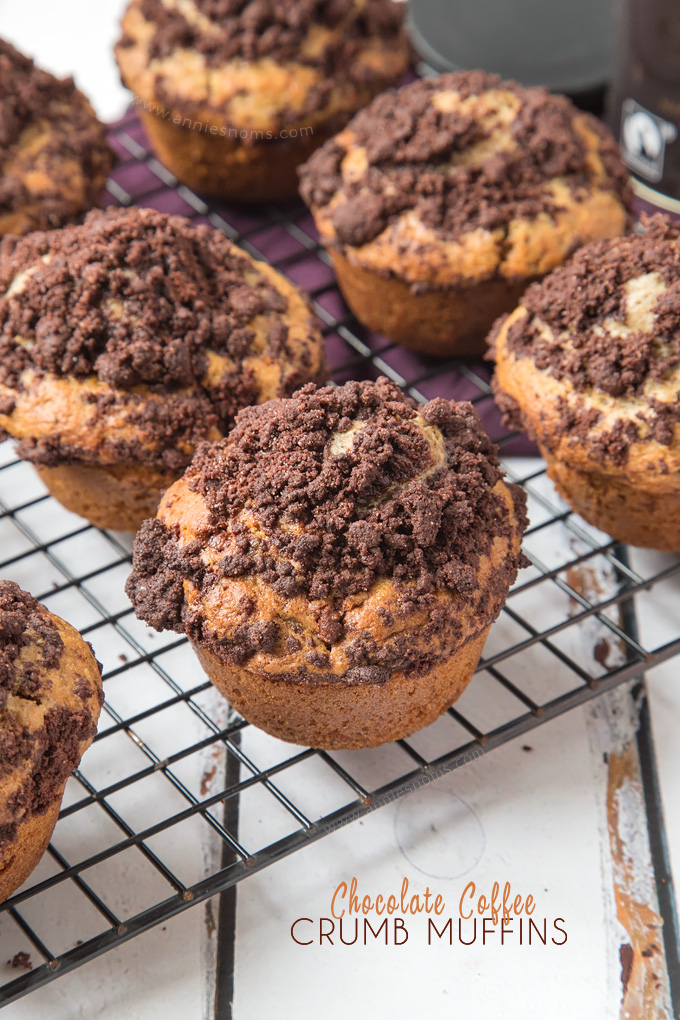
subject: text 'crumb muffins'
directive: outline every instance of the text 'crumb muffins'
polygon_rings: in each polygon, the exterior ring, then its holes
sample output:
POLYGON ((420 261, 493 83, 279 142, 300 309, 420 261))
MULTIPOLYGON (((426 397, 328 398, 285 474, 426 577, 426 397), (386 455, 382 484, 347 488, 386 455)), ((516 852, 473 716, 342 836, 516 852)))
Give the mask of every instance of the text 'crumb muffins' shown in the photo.
POLYGON ((362 322, 404 345, 433 354, 472 353, 482 349, 485 335, 497 316, 513 308, 526 285, 561 263, 579 243, 622 233, 627 226, 629 196, 626 172, 611 134, 592 116, 578 111, 569 100, 537 88, 527 89, 477 70, 421 80, 379 97, 352 119, 347 128, 317 151, 301 170, 301 194, 312 211, 323 243, 328 247, 347 303, 362 322))
POLYGON ((161 491, 183 472, 199 442, 221 437, 241 407, 295 391, 302 383, 325 376, 322 341, 306 299, 274 269, 255 261, 216 230, 153 211, 133 208, 91 212, 84 225, 18 239, 5 237, 0 250, 0 429, 20 440, 18 454, 34 463, 51 492, 65 505, 99 526, 133 530, 156 510, 161 491))
POLYGON ((400 5, 390 0, 182 0, 132 0, 122 21, 123 35, 115 50, 123 81, 135 94, 138 112, 156 154, 181 181, 203 193, 249 201, 275 200, 295 196, 297 189, 296 167, 376 94, 397 81, 406 69, 409 54, 400 5))
POLYGON ((246 719, 282 739, 327 748, 374 746, 403 736, 430 723, 457 698, 471 678, 491 624, 502 608, 521 561, 520 540, 526 523, 523 491, 503 481, 496 454, 471 406, 437 399, 419 409, 394 384, 382 379, 335 388, 307 385, 292 397, 243 410, 228 438, 202 448, 185 474, 163 497, 157 518, 144 522, 135 542, 134 569, 126 588, 139 616, 157 628, 187 633, 210 679, 246 719))
POLYGON ((23 234, 33 230, 46 230, 64 225, 96 204, 103 190, 113 159, 106 141, 106 129, 97 119, 88 101, 70 79, 61 80, 34 66, 33 62, 0 38, 0 235, 7 233, 23 234))
POLYGON ((647 223, 646 234, 595 243, 580 250, 571 261, 525 292, 521 305, 495 327, 496 399, 510 424, 525 430, 538 442, 559 492, 585 519, 613 537, 635 545, 680 551, 680 228, 658 217, 647 223))
POLYGON ((44 853, 57 820, 66 781, 94 737, 103 699, 100 668, 89 646, 71 626, 53 614, 13 582, 2 580, 0 584, 0 903, 26 880, 44 853))

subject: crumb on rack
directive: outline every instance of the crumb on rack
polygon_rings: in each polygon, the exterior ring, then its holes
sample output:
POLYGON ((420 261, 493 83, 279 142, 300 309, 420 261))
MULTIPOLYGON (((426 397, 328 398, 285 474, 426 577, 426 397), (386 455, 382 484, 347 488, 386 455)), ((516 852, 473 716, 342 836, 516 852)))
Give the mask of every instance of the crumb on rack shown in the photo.
POLYGON ((7 961, 8 965, 16 969, 20 967, 27 970, 31 970, 33 965, 32 964, 30 954, 22 951, 15 954, 15 955, 12 959, 7 961))

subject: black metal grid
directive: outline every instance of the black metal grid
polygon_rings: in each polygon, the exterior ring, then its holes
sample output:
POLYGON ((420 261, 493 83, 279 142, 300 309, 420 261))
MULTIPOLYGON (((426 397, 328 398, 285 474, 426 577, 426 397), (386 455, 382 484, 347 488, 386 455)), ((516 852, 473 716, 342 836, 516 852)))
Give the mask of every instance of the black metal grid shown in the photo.
MULTIPOLYGON (((630 568, 626 550, 584 524, 556 497, 540 464, 522 472, 523 461, 505 462, 509 473, 529 494, 532 523, 524 544, 533 566, 520 577, 486 647, 478 679, 440 721, 426 731, 366 756, 295 748, 267 738, 236 715, 225 716, 210 685, 186 657, 187 641, 154 634, 137 623, 121 590, 130 560, 128 540, 94 528, 61 510, 38 485, 29 466, 16 460, 6 443, 0 469, 0 575, 14 577, 55 611, 72 619, 104 660, 107 698, 98 737, 69 786, 54 838, 44 862, 25 887, 0 907, 1 925, 15 936, 16 949, 29 949, 37 965, 0 986, 1 1006, 217 893, 437 775, 448 771, 680 653, 680 637, 674 634, 658 648, 645 649, 626 620, 634 598, 680 574, 680 562, 671 558, 647 577, 630 568), (173 834, 193 822, 206 824, 222 846, 221 865, 197 880, 181 876, 172 863, 173 834), (146 902, 122 907, 114 902, 98 872, 129 852, 155 876, 146 902), (256 836, 239 828, 237 804, 255 790, 288 821, 283 837, 256 836), (74 925, 89 904, 88 922, 68 945, 42 928, 51 896, 68 894, 74 925), (192 757, 216 750, 217 786, 196 788, 183 769, 192 757), (156 821, 145 823, 124 801, 151 780, 157 784, 143 802, 145 819, 150 805, 163 806, 156 821), (89 811, 108 824, 109 838, 95 851, 87 839, 89 811), (121 740, 135 758, 119 776, 107 775, 105 762, 121 760, 121 740), (178 711, 185 714, 181 726, 162 725, 165 743, 149 725, 178 711), (72 819, 78 824, 79 840, 59 840, 72 819), (139 678, 121 698, 119 685, 134 673, 139 678), (192 740, 182 738, 191 716, 192 740), (601 654, 592 654, 596 637, 601 654), (82 844, 86 856, 72 852, 82 844)), ((388 374, 421 402, 453 383, 482 410, 491 406, 487 372, 479 365, 408 360, 409 376, 403 373, 403 353, 384 339, 368 336, 344 310, 329 312, 329 305, 340 308, 326 260, 302 207, 273 208, 244 227, 241 215, 209 206, 177 184, 144 146, 132 115, 115 129, 116 145, 127 152, 108 188, 117 202, 167 207, 169 195, 182 200, 196 219, 206 220, 260 258, 259 237, 273 227, 295 242, 295 249, 268 261, 295 279, 295 267, 312 259, 325 279, 310 291, 335 358, 335 379, 388 374), (121 181, 138 177, 143 163, 146 185, 129 191, 121 181)), ((502 449, 514 441, 492 421, 502 449)))

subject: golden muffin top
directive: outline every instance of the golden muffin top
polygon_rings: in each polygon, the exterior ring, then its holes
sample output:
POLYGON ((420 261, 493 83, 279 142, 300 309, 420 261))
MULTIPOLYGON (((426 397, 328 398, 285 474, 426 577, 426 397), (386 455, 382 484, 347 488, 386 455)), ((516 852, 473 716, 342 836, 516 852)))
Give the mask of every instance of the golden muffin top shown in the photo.
POLYGON ((633 451, 644 455, 648 468, 658 461, 666 473, 673 463, 680 464, 680 227, 658 215, 646 222, 644 234, 592 243, 580 249, 569 262, 526 290, 516 311, 498 322, 490 338, 498 361, 499 379, 495 386, 510 421, 528 428, 542 440, 550 433, 552 446, 558 435, 587 445, 592 458, 626 466, 633 451), (535 400, 534 390, 544 392, 543 400, 535 400), (551 406, 550 416, 545 414, 545 403, 551 406), (540 424, 541 407, 546 428, 540 424))
POLYGON ((0 579, 0 860, 14 838, 19 823, 50 808, 72 770, 78 765, 82 751, 94 735, 103 698, 99 667, 89 647, 75 631, 11 581, 0 579))

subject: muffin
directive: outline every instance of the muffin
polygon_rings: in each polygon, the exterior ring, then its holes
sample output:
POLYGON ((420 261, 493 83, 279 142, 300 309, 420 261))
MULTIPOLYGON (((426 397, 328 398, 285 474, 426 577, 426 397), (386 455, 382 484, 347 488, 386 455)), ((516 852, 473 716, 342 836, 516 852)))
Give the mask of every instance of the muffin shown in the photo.
POLYGON ((8 43, 0 39, 0 236, 7 233, 24 234, 32 230, 47 230, 69 223, 98 202, 114 158, 106 142, 106 129, 97 119, 87 99, 75 86, 72 79, 61 80, 40 69, 8 43))
POLYGON ((390 0, 271 0, 132 0, 122 21, 123 36, 115 48, 123 82, 133 92, 138 113, 156 155, 184 184, 207 195, 252 202, 290 198, 297 194, 296 167, 378 93, 396 82, 407 68, 409 54, 400 5, 390 0))
POLYGON ((492 339, 496 366, 494 385, 497 403, 504 410, 507 424, 523 429, 537 441, 559 492, 585 520, 620 541, 663 550, 680 551, 680 243, 680 227, 657 217, 647 223, 645 235, 595 242, 579 250, 572 260, 526 291, 518 308, 496 325, 492 339))
POLYGON ((538 88, 525 89, 478 70, 417 81, 377 98, 301 168, 301 195, 312 211, 323 244, 328 248, 343 294, 360 322, 409 348, 436 355, 471 355, 484 350, 484 339, 496 317, 514 307, 527 284, 549 272, 585 241, 621 234, 627 227, 629 200, 627 175, 612 137, 595 118, 576 109, 567 99, 538 88))
POLYGON ((523 490, 504 482, 496 454, 471 405, 437 399, 420 408, 384 377, 375 382, 350 382, 339 388, 306 385, 295 396, 242 410, 228 438, 200 449, 184 476, 165 493, 156 518, 145 522, 136 538, 133 570, 126 589, 139 617, 156 628, 186 633, 213 684, 246 719, 281 739, 323 748, 363 748, 403 737, 435 720, 463 691, 476 668, 489 628, 501 609, 521 563, 520 542, 526 523, 523 490))
POLYGON ((33 463, 50 491, 63 505, 101 527, 135 531, 143 519, 155 513, 162 490, 183 473, 200 441, 219 439, 231 425, 238 408, 292 392, 304 382, 325 377, 323 343, 306 299, 275 270, 254 260, 217 231, 147 209, 132 208, 90 212, 84 224, 18 239, 6 236, 0 247, 0 429, 19 440, 18 455, 33 463))
POLYGON ((35 869, 48 844, 59 813, 66 781, 93 739, 103 700, 100 667, 89 646, 72 626, 53 614, 11 581, 0 581, 0 903, 7 899, 35 869))

